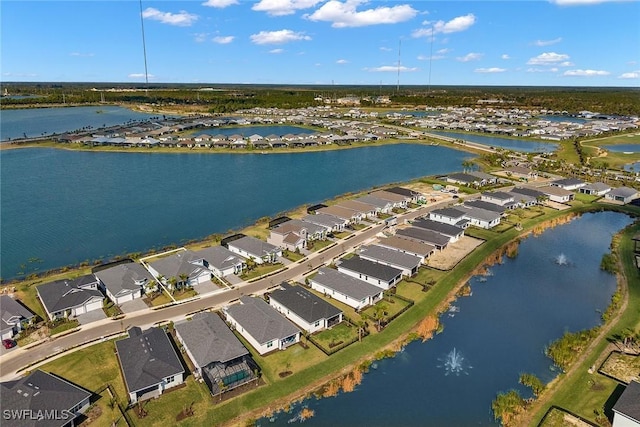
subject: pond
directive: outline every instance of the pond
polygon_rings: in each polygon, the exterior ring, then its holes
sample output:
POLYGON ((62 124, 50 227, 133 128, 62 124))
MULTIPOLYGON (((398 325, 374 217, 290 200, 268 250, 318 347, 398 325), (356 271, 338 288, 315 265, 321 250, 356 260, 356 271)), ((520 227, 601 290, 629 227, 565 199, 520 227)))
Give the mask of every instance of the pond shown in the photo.
POLYGON ((550 152, 554 151, 558 148, 558 144, 528 140, 514 139, 465 133, 458 132, 438 131, 428 130, 429 133, 460 139, 467 141, 481 144, 492 147, 498 147, 509 150, 524 152, 550 152))

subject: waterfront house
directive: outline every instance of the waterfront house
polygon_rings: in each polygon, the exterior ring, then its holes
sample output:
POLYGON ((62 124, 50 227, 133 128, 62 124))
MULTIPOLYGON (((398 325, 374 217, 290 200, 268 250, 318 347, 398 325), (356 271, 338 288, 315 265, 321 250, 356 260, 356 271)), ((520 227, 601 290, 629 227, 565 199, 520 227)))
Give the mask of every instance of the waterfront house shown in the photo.
POLYGON ((227 248, 231 251, 245 258, 251 259, 258 264, 267 263, 273 263, 277 262, 278 258, 282 256, 282 252, 281 248, 251 236, 245 236, 227 243, 227 248))
POLYGON ((327 329, 343 321, 343 312, 337 308, 308 290, 301 286, 293 286, 283 281, 280 287, 269 294, 269 304, 298 326, 308 333, 312 333, 327 329))
POLYGON ((305 249, 310 241, 327 239, 327 228, 297 219, 291 219, 278 225, 271 229, 267 242, 273 245, 293 251, 305 249))
POLYGON ((564 178, 552 181, 549 185, 562 188, 562 189, 571 191, 576 190, 583 187, 588 184, 584 181, 576 178, 570 177, 568 178, 564 178))
POLYGON ((321 208, 317 211, 318 213, 331 215, 346 221, 350 224, 355 224, 360 223, 363 218, 364 218, 364 214, 355 211, 338 205, 333 205, 321 208))
POLYGON ((321 226, 326 228, 329 234, 334 233, 343 232, 348 225, 349 221, 332 215, 320 213, 316 212, 317 213, 307 215, 301 219, 302 221, 321 226))
POLYGON ((411 199, 403 195, 402 195, 384 190, 380 190, 372 192, 368 194, 373 197, 391 202, 393 208, 399 208, 406 209, 408 203, 411 199))
POLYGON ((494 227, 501 223, 502 214, 491 210, 488 210, 470 205, 463 205, 459 207, 465 213, 465 217, 469 222, 469 224, 482 228, 489 229, 494 227))
POLYGON ((237 304, 225 307, 223 311, 227 322, 236 330, 262 355, 277 350, 283 350, 300 341, 301 331, 293 323, 281 315, 261 298, 242 296, 237 304))
POLYGON ((65 427, 76 426, 77 418, 89 408, 92 393, 77 386, 58 376, 37 369, 19 379, 0 383, 0 393, 2 397, 3 425, 10 426, 30 426, 65 427), (6 416, 13 414, 22 415, 22 419, 17 418, 11 419, 6 416))
POLYGON ((194 251, 197 257, 206 260, 206 265, 215 277, 220 278, 233 274, 240 275, 246 266, 244 259, 222 246, 214 246, 197 251, 194 251))
POLYGON ((315 275, 309 279, 309 283, 312 289, 322 293, 327 297, 335 299, 352 307, 357 310, 360 310, 375 303, 383 298, 383 290, 378 287, 334 269, 326 267, 321 267, 315 275))
POLYGON ((249 352, 221 318, 216 313, 208 312, 202 312, 194 315, 191 319, 175 323, 175 332, 177 340, 182 344, 185 352, 194 365, 194 375, 203 380, 213 395, 217 395, 223 391, 235 388, 246 383, 257 379, 258 366, 252 358, 249 352))
POLYGON ((572 191, 566 190, 560 187, 554 186, 549 185, 549 186, 538 187, 537 190, 543 193, 550 201, 560 203, 567 203, 574 199, 575 195, 572 191))
POLYGON ((459 227, 463 229, 468 226, 468 221, 465 216, 465 211, 458 207, 454 207, 452 208, 447 208, 435 209, 429 213, 429 219, 451 225, 459 227))
POLYGON ((492 203, 501 206, 509 206, 515 202, 513 194, 507 192, 497 191, 493 191, 491 192, 483 192, 481 195, 480 201, 492 203))
POLYGON ((613 413, 613 427, 640 427, 640 382, 636 381, 631 381, 627 386, 614 405, 612 409, 613 413))
POLYGON ((398 229, 395 234, 398 236, 415 240, 434 246, 438 250, 443 250, 447 246, 450 241, 450 238, 437 232, 417 227, 407 227, 409 228, 398 229))
POLYGON ((409 202, 417 204, 426 201, 426 197, 422 193, 412 190, 401 187, 393 187, 385 190, 388 192, 399 194, 406 197, 409 202))
POLYGON ((362 246, 358 252, 360 258, 378 263, 399 269, 402 273, 403 276, 410 277, 417 273, 419 267, 422 262, 421 258, 413 255, 408 254, 381 246, 377 245, 362 246))
POLYGON ((466 186, 471 187, 475 187, 483 185, 484 180, 472 175, 465 173, 452 173, 454 174, 447 175, 445 179, 447 183, 457 184, 466 186))
POLYGON ((185 286, 191 287, 211 280, 211 272, 208 267, 208 262, 196 253, 189 250, 183 250, 158 259, 148 264, 149 271, 157 278, 161 278, 163 284, 171 287, 175 285, 178 288, 185 286))
POLYGON ((480 200, 466 200, 463 202, 463 206, 467 206, 480 208, 486 210, 498 213, 502 215, 508 209, 515 209, 519 204, 512 202, 504 206, 486 201, 480 200))
POLYGON ((630 202, 638 197, 638 192, 636 189, 627 187, 617 187, 619 188, 614 188, 605 194, 605 199, 611 201, 620 202, 623 204, 631 203, 630 202))
POLYGON ((419 257, 422 263, 436 250, 435 246, 419 241, 399 236, 392 236, 384 238, 378 240, 377 245, 385 247, 419 257))
POLYGON ((596 182, 594 183, 588 183, 584 186, 578 189, 579 193, 596 196, 602 196, 611 190, 611 187, 604 183, 600 182, 596 182))
POLYGON ((131 404, 160 396, 166 390, 177 386, 183 383, 185 370, 166 332, 162 328, 152 327, 144 331, 137 327, 133 327, 128 330, 129 337, 115 342, 117 357, 119 361, 125 384, 131 404))
POLYGON ((394 206, 394 202, 384 199, 370 195, 366 195, 354 199, 359 202, 368 204, 376 207, 378 213, 386 214, 390 214, 394 206))
POLYGON ((490 174, 485 173, 480 171, 471 171, 467 173, 467 174, 475 177, 480 180, 480 186, 495 184, 498 182, 498 178, 490 174))
POLYGON ((356 200, 344 200, 339 203, 338 206, 352 210, 362 215, 363 218, 371 219, 376 217, 378 209, 377 207, 370 204, 361 202, 356 200))
POLYGON ((59 280, 43 284, 36 287, 36 291, 50 320, 54 320, 62 318, 73 317, 95 310, 102 310, 104 296, 99 290, 99 281, 94 275, 90 274, 73 279, 67 279, 59 280))
MULTIPOLYGON (((546 198, 546 196, 543 192, 533 188, 527 187, 515 187, 509 192, 517 195, 523 195, 537 200, 541 198, 546 198)), ((515 196, 513 200, 518 201, 518 196, 515 196)))
POLYGON ((418 218, 411 223, 412 226, 421 228, 439 233, 445 236, 449 237, 450 244, 457 241, 464 236, 464 229, 447 223, 436 221, 430 219, 426 219, 418 218))
POLYGON ((527 181, 532 180, 536 180, 538 175, 536 171, 528 167, 516 165, 509 168, 505 169, 506 174, 511 177, 525 180, 527 181))
POLYGON ((31 311, 8 295, 0 295, 0 339, 10 339, 19 333, 35 320, 36 316, 31 311))
POLYGON ((145 291, 146 286, 152 285, 155 281, 153 277, 141 264, 132 262, 122 263, 110 267, 102 268, 98 267, 93 270, 96 277, 100 280, 101 288, 105 290, 107 297, 116 304, 121 304, 125 302, 140 298, 145 291))
POLYGON ((341 259, 338 265, 338 271, 367 282, 383 289, 387 290, 396 285, 402 278, 402 270, 365 259, 356 255, 348 259, 341 259))

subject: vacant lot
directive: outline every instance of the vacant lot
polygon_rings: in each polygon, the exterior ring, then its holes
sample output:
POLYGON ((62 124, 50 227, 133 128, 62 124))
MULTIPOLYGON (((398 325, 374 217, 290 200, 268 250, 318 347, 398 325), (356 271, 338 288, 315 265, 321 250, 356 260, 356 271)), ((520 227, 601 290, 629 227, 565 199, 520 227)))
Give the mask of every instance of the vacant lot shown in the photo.
POLYGON ((448 244, 444 250, 435 253, 429 257, 427 265, 440 270, 450 270, 477 247, 485 241, 468 236, 464 236, 456 242, 448 244))

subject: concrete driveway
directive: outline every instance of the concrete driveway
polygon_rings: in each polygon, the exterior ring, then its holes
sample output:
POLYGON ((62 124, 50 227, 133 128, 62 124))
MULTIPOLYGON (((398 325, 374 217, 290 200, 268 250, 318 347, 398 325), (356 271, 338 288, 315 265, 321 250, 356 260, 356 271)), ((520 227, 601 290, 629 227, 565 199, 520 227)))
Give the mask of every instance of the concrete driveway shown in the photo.
POLYGON ((140 298, 136 298, 135 300, 129 301, 123 303, 119 306, 122 312, 126 314, 131 313, 149 308, 144 301, 140 298))
POLYGON ((97 310, 93 310, 88 312, 89 313, 82 314, 76 317, 80 325, 86 325, 86 324, 101 320, 108 318, 102 309, 97 310))

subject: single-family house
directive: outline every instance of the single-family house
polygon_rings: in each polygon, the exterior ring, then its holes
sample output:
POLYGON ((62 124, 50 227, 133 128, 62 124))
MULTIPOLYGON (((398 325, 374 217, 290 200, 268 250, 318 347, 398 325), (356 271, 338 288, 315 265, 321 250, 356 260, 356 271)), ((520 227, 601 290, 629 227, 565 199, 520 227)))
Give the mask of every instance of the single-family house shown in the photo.
POLYGON ((575 195, 572 191, 566 190, 560 187, 554 186, 549 185, 549 186, 538 187, 537 189, 541 192, 551 201, 559 203, 567 203, 574 199, 575 195))
POLYGON ((491 210, 487 210, 482 208, 466 205, 462 205, 461 208, 465 213, 465 217, 469 222, 469 224, 476 226, 481 228, 488 229, 492 228, 496 226, 501 223, 502 214, 491 210))
POLYGON ((365 218, 371 219, 376 217, 378 210, 379 209, 375 206, 355 200, 346 200, 339 202, 338 206, 352 210, 361 214, 365 218))
POLYGON ((131 327, 128 331, 129 337, 115 342, 117 355, 131 404, 160 396, 165 390, 183 384, 185 370, 165 330, 161 328, 153 327, 143 331, 138 327, 131 327))
POLYGON ((60 318, 73 317, 95 310, 102 310, 104 296, 98 288, 99 286, 99 281, 94 275, 90 274, 73 279, 65 279, 43 284, 36 287, 36 291, 45 309, 50 320, 55 320, 60 318))
POLYGON ((330 328, 343 321, 343 312, 339 309, 301 286, 293 286, 283 281, 280 287, 269 294, 269 304, 298 326, 307 332, 312 333, 330 328))
POLYGON ((611 190, 611 187, 604 183, 600 182, 593 183, 588 183, 584 186, 578 189, 579 193, 590 195, 598 196, 602 196, 611 190))
POLYGON ((519 208, 526 208, 534 206, 539 204, 539 197, 544 197, 540 192, 537 196, 533 196, 528 194, 519 193, 511 191, 509 194, 512 194, 514 199, 514 204, 509 206, 514 209, 519 208))
POLYGON ((536 180, 538 175, 536 171, 528 167, 516 165, 505 169, 507 176, 508 176, 529 181, 530 180, 536 180))
POLYGON ((227 243, 227 248, 231 251, 245 258, 251 259, 258 264, 269 263, 275 263, 282 255, 282 249, 276 246, 251 236, 245 236, 227 243))
POLYGON ((161 258, 148 264, 149 271, 157 278, 161 278, 163 284, 170 286, 176 285, 177 287, 197 285, 211 280, 211 272, 208 267, 208 262, 191 250, 183 250, 161 258))
POLYGON ((368 260, 399 269, 404 276, 410 277, 417 273, 418 269, 422 262, 422 258, 382 246, 376 245, 368 245, 360 248, 358 255, 363 259, 368 260))
POLYGON ((421 228, 439 233, 445 236, 449 237, 449 242, 453 243, 457 241, 464 236, 464 229, 450 224, 429 219, 424 219, 418 218, 411 223, 412 226, 421 228))
POLYGON ((357 310, 374 304, 383 298, 383 290, 379 287, 328 267, 321 267, 315 275, 309 279, 309 283, 312 289, 322 293, 326 296, 335 299, 352 307, 357 310))
POLYGON ((347 259, 341 259, 338 265, 338 271, 362 280, 386 290, 396 285, 402 278, 402 270, 362 258, 357 255, 347 259))
POLYGON ((292 219, 278 225, 270 230, 270 234, 267 239, 267 243, 293 251, 305 249, 309 241, 320 240, 326 239, 327 235, 327 231, 325 227, 320 226, 297 219, 292 219))
POLYGON ((407 238, 423 242, 433 246, 438 250, 442 250, 451 242, 449 237, 434 231, 416 227, 407 227, 409 228, 398 229, 396 232, 396 236, 407 238))
POLYGON ((605 194, 605 199, 612 201, 620 202, 624 204, 630 203, 630 202, 638 197, 638 192, 636 189, 627 187, 617 187, 619 188, 614 188, 605 194))
POLYGON ((377 190, 369 193, 370 196, 375 197, 379 199, 386 200, 392 203, 393 208, 400 208, 405 209, 408 203, 411 199, 406 196, 384 190, 377 190))
POLYGON ((465 173, 452 173, 454 174, 447 175, 445 179, 448 183, 458 184, 466 186, 475 187, 482 185, 483 180, 473 175, 465 173))
POLYGON ((258 367, 248 351, 218 314, 210 312, 202 312, 194 315, 191 319, 175 323, 175 332, 177 340, 182 344, 185 352, 193 363, 195 376, 203 380, 213 395, 235 388, 246 383, 257 379, 258 367))
POLYGON ((613 418, 613 427, 636 427, 640 426, 640 382, 636 381, 631 381, 627 386, 614 405, 612 409, 614 415, 613 418))
POLYGON ((232 274, 240 275, 246 266, 244 258, 241 257, 222 246, 213 246, 194 252, 198 258, 201 258, 207 261, 207 266, 213 275, 218 278, 222 278, 232 274))
POLYGON ((420 203, 426 201, 426 197, 421 193, 416 191, 401 187, 392 187, 385 190, 393 193, 399 194, 408 198, 411 203, 420 203))
POLYGON ((19 333, 35 320, 36 315, 19 302, 8 295, 0 295, 0 339, 10 339, 19 333))
POLYGON ((513 198, 518 203, 518 195, 523 195, 538 200, 541 198, 545 198, 547 197, 543 192, 533 188, 527 187, 515 187, 509 192, 517 195, 513 198))
POLYGON ((480 180, 480 185, 482 186, 486 185, 495 184, 498 182, 498 178, 495 176, 479 171, 471 171, 467 173, 467 174, 475 177, 480 180))
POLYGON ((355 211, 338 205, 333 205, 325 207, 318 210, 318 213, 326 214, 331 215, 346 221, 350 224, 356 224, 361 222, 364 217, 364 214, 355 211))
POLYGON ((300 341, 301 331, 293 323, 284 317, 262 299, 257 297, 241 296, 239 303, 223 308, 223 312, 229 325, 236 330, 262 355, 275 350, 283 350, 300 341))
POLYGON ((513 194, 507 192, 497 191, 490 192, 482 192, 480 200, 482 201, 489 202, 498 205, 502 206, 506 206, 515 202, 513 194))
POLYGON ((377 212, 380 213, 387 214, 391 213, 394 206, 394 202, 371 195, 367 195, 356 198, 355 200, 364 203, 375 206, 377 208, 377 212))
POLYGON ((508 209, 515 209, 518 203, 512 202, 504 206, 486 201, 480 200, 466 200, 463 202, 463 206, 469 206, 483 209, 502 214, 508 209))
POLYGON ((570 177, 568 178, 564 178, 552 181, 549 185, 562 188, 566 190, 573 191, 583 187, 587 185, 587 182, 584 181, 577 178, 570 177))
POLYGON ((37 369, 19 379, 0 383, 0 393, 2 397, 3 425, 10 426, 23 426, 72 427, 76 425, 77 418, 89 408, 92 393, 77 386, 58 376, 37 369), (21 414, 23 418, 16 417, 12 419, 6 416, 12 414, 21 414))
POLYGON ((465 212, 460 208, 456 207, 447 208, 435 209, 429 213, 429 219, 435 221, 440 222, 459 227, 464 229, 468 226, 468 222, 465 216, 465 212))
POLYGON ((348 225, 349 221, 332 215, 320 213, 316 212, 317 213, 307 215, 301 219, 304 222, 310 222, 308 223, 319 225, 326 228, 328 233, 334 233, 343 232, 348 225))
POLYGON ((146 290, 146 286, 152 286, 155 281, 152 275, 140 264, 133 262, 123 263, 105 268, 98 268, 94 269, 94 275, 100 280, 102 289, 104 289, 108 298, 118 305, 141 297, 146 290))
POLYGON ((378 240, 377 245, 385 247, 419 257, 423 264, 427 258, 435 252, 435 246, 419 241, 399 236, 392 236, 384 238, 378 240))

